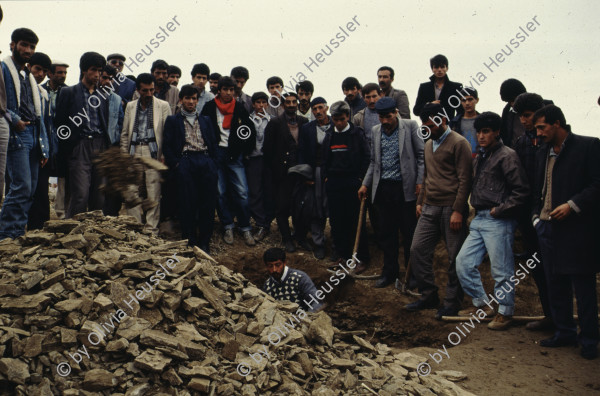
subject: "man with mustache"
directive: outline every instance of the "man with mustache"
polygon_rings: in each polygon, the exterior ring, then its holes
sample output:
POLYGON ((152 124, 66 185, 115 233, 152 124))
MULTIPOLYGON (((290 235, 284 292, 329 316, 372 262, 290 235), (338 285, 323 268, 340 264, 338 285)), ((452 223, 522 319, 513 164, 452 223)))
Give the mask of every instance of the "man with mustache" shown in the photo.
POLYGON ((378 83, 385 97, 392 97, 396 103, 400 115, 402 119, 410 119, 410 112, 408 96, 405 91, 393 88, 391 84, 394 80, 394 70, 388 66, 382 66, 377 70, 378 83))
POLYGON ((299 100, 298 106, 298 110, 297 114, 307 118, 309 122, 315 120, 311 107, 311 99, 313 95, 314 91, 314 86, 312 82, 306 80, 298 83, 295 87, 299 100))
MULTIPOLYGON (((159 59, 152 63, 151 69, 151 73, 154 78, 155 86, 154 97, 168 102, 171 108, 171 114, 174 114, 179 102, 179 91, 177 87, 169 84, 167 81, 169 64, 163 60, 159 59)), ((139 99, 140 95, 139 90, 136 90, 133 96, 133 100, 139 99)))
POLYGON ((600 338, 598 323, 598 306, 596 288, 596 275, 600 270, 597 245, 599 237, 598 224, 600 218, 598 208, 600 197, 600 142, 599 138, 576 135, 572 132, 561 109, 553 105, 548 105, 536 111, 533 116, 533 123, 537 131, 537 136, 547 144, 537 151, 534 186, 533 224, 537 232, 542 260, 548 283, 548 292, 552 318, 556 328, 555 336, 539 341, 542 347, 560 347, 581 344, 581 357, 594 360, 598 355, 597 346, 600 338), (573 316, 573 290, 576 296, 580 330, 579 335, 573 316))
POLYGON ((19 28, 12 32, 10 46, 12 55, 2 60, 2 71, 5 83, 7 106, 7 115, 10 119, 9 141, 7 150, 6 171, 10 180, 10 187, 0 212, 0 239, 11 238, 16 238, 24 234, 29 212, 37 183, 39 164, 45 165, 49 155, 47 134, 42 118, 42 108, 40 91, 33 76, 25 66, 35 52, 36 47, 39 40, 37 36, 32 30, 25 28, 19 28))
POLYGON ((342 89, 345 96, 345 100, 350 107, 350 120, 361 110, 365 108, 366 104, 361 95, 360 91, 362 87, 358 80, 354 77, 348 77, 342 81, 342 89))

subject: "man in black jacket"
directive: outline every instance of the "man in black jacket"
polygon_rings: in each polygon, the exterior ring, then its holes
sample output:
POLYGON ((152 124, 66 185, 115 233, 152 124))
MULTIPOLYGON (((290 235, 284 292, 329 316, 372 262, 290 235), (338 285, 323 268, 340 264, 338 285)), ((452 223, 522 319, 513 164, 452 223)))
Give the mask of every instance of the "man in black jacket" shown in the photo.
POLYGON ((212 124, 209 117, 199 115, 196 108, 198 101, 198 91, 193 85, 184 85, 179 93, 182 104, 181 112, 166 119, 163 135, 163 152, 167 166, 173 170, 177 180, 178 192, 177 196, 179 205, 182 233, 182 239, 188 239, 189 246, 198 246, 209 254, 209 243, 213 230, 217 191, 217 167, 215 160, 217 153, 217 144, 212 124), (198 227, 200 232, 197 234, 198 227))
POLYGON ((433 72, 429 82, 420 84, 416 101, 413 111, 415 115, 419 116, 426 103, 434 103, 441 104, 445 113, 440 115, 446 117, 448 123, 455 117, 455 108, 457 113, 462 113, 461 100, 461 96, 462 84, 450 81, 447 75, 448 65, 448 59, 443 55, 437 55, 430 59, 430 66, 433 72))
POLYGON ((105 57, 95 52, 85 52, 80 59, 81 79, 79 84, 69 87, 64 87, 57 99, 55 122, 60 140, 59 145, 59 168, 68 170, 68 182, 70 190, 70 199, 66 217, 70 218, 79 213, 89 210, 102 209, 104 202, 104 195, 100 189, 102 182, 93 163, 94 157, 100 152, 106 149, 109 144, 108 129, 108 102, 105 96, 97 92, 97 85, 103 68, 106 64, 105 57))
MULTIPOLYGON (((352 257, 353 244, 358 222, 360 203, 358 196, 358 192, 370 163, 370 157, 368 145, 363 130, 349 122, 350 116, 350 106, 345 102, 339 101, 332 104, 330 108, 331 116, 334 126, 333 130, 325 136, 323 143, 323 161, 332 237, 336 251, 344 262, 352 257)), ((364 224, 364 222, 357 256, 361 263, 367 265, 369 258, 368 246, 364 224)))
MULTIPOLYGON (((288 174, 288 169, 297 164, 299 131, 308 120, 304 117, 297 115, 298 105, 298 97, 296 93, 290 92, 283 95, 284 114, 269 121, 266 128, 263 149, 264 161, 271 170, 272 182, 276 205, 276 220, 287 252, 294 252, 296 248, 292 239, 288 220, 291 215, 292 194, 294 186, 295 177, 288 174)), ((303 249, 311 250, 303 236, 297 235, 299 244, 303 249)))
POLYGON ((596 287, 596 275, 600 270, 600 263, 597 246, 600 235, 598 225, 600 219, 598 205, 600 198, 600 142, 598 138, 575 135, 570 129, 560 108, 550 104, 537 111, 532 118, 538 135, 546 144, 536 155, 533 224, 536 229, 548 285, 550 307, 556 330, 554 337, 540 341, 540 346, 553 347, 580 344, 582 357, 593 360, 598 354, 597 346, 599 341, 598 310, 596 287), (573 316, 573 290, 576 296, 580 330, 579 336, 573 316))
POLYGON ((230 195, 237 211, 238 226, 243 235, 245 243, 250 246, 255 245, 255 241, 251 233, 248 193, 248 186, 243 161, 243 156, 247 155, 255 148, 256 130, 243 104, 234 99, 235 82, 229 77, 220 77, 217 97, 206 104, 202 110, 202 115, 208 116, 214 126, 214 132, 217 143, 218 195, 217 212, 225 230, 224 241, 229 244, 233 244, 233 233, 234 223, 233 214, 229 208, 228 197, 230 195))
POLYGON ((311 101, 311 107, 315 120, 308 122, 301 128, 299 137, 298 150, 298 164, 309 164, 313 170, 313 178, 315 186, 315 194, 316 214, 315 218, 311 220, 311 236, 315 245, 314 256, 321 261, 325 256, 325 251, 324 247, 325 241, 324 231, 328 212, 323 169, 323 143, 327 134, 332 132, 334 127, 330 117, 326 114, 329 108, 325 99, 321 97, 317 97, 311 101))
POLYGON ((482 309, 490 317, 494 311, 490 298, 486 295, 478 268, 481 264, 486 252, 489 254, 492 273, 495 281, 494 294, 499 305, 498 313, 487 327, 494 330, 505 330, 511 325, 514 308, 515 283, 512 245, 517 222, 516 218, 519 210, 527 201, 529 194, 529 186, 523 169, 515 151, 505 146, 499 138, 501 118, 497 113, 484 112, 475 119, 475 127, 480 151, 474 162, 474 175, 470 201, 477 213, 470 225, 469 233, 456 259, 456 268, 458 277, 464 292, 473 299, 473 308, 459 312, 459 315, 469 315, 482 309))

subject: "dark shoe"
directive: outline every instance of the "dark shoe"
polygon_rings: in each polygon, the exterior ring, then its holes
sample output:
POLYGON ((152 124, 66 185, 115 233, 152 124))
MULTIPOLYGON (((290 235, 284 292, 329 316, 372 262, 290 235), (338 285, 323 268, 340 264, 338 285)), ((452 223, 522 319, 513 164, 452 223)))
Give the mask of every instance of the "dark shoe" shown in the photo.
POLYGON ((232 245, 234 241, 233 229, 227 229, 229 230, 225 230, 223 237, 224 242, 228 244, 232 245))
POLYGON ((598 350, 596 346, 594 345, 588 345, 586 346, 582 346, 581 352, 580 353, 583 358, 590 360, 596 359, 598 356, 598 350))
POLYGON ((525 328, 528 330, 533 331, 543 331, 550 330, 554 329, 554 326, 553 322, 550 318, 546 317, 543 319, 538 321, 534 321, 527 323, 525 328))
POLYGON ((297 242, 297 246, 302 249, 310 252, 311 250, 312 252, 312 248, 308 241, 304 240, 303 241, 299 241, 297 242))
POLYGON ((573 346, 577 344, 577 341, 575 337, 570 338, 570 337, 559 338, 555 336, 550 338, 546 339, 540 341, 540 346, 547 347, 551 347, 551 348, 567 346, 573 346))
POLYGON ((445 306, 440 308, 437 312, 434 319, 441 320, 443 316, 457 316, 458 314, 458 308, 452 307, 445 307, 445 306))
POLYGON ((439 299, 437 295, 433 296, 435 297, 431 297, 425 300, 421 299, 418 300, 412 303, 405 306, 404 308, 409 311, 417 311, 425 309, 437 308, 439 305, 439 299))
POLYGON ((321 260, 325 258, 325 248, 321 246, 316 246, 313 252, 315 258, 319 260, 321 260))
POLYGON ((513 321, 512 316, 508 316, 504 315, 498 313, 494 318, 488 325, 488 328, 492 330, 496 330, 500 331, 505 330, 511 325, 513 321))
MULTIPOLYGON (((354 273, 355 275, 359 275, 366 271, 368 267, 362 263, 359 263, 354 270, 354 273)), ((376 285, 375 287, 377 287, 376 285)))
POLYGON ((254 234, 254 238, 257 242, 262 240, 270 233, 269 229, 268 229, 264 227, 259 227, 257 232, 254 234))
POLYGON ((247 246, 255 246, 256 244, 255 240, 250 231, 244 231, 242 234, 245 242, 247 246))
MULTIPOLYGON (((394 283, 394 280, 387 278, 384 277, 380 277, 377 281, 374 286, 376 288, 383 288, 388 286, 393 283, 394 283)), ((362 263, 358 265, 363 265, 362 263)))
POLYGON ((291 253, 297 252, 296 251, 296 247, 293 241, 289 240, 285 242, 284 243, 286 252, 291 253))

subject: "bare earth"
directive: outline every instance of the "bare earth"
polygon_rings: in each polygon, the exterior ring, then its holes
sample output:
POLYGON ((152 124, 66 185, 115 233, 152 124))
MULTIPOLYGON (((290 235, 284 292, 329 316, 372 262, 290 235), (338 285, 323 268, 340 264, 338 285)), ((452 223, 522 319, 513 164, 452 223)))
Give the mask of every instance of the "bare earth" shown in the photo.
MULTIPOLYGON (((538 341, 553 334, 526 331, 523 325, 517 325, 504 332, 497 332, 487 329, 486 323, 477 324, 470 334, 465 335, 457 346, 452 347, 447 337, 459 323, 448 323, 434 320, 435 310, 413 313, 402 310, 403 305, 413 301, 415 297, 402 295, 392 286, 382 289, 373 288, 373 281, 349 279, 344 281, 328 295, 327 313, 332 317, 335 326, 342 330, 363 330, 367 332, 366 339, 375 342, 384 342, 392 347, 413 352, 425 357, 446 345, 450 359, 444 355, 440 365, 428 358, 432 370, 457 370, 467 375, 467 379, 458 383, 464 389, 479 395, 558 395, 565 394, 588 395, 600 395, 600 359, 589 361, 579 357, 579 348, 569 347, 556 349, 540 348, 538 341)), ((238 235, 232 247, 223 243, 217 229, 211 246, 213 254, 221 264, 242 273, 256 285, 261 286, 267 277, 261 255, 267 248, 280 245, 280 238, 275 226, 270 236, 253 248, 247 247, 238 235)), ((317 261, 310 252, 299 251, 288 256, 288 265, 307 272, 318 287, 326 281, 331 274, 327 272, 328 260, 317 261)), ((515 315, 538 315, 542 313, 533 279, 529 276, 517 286, 515 315)), ((441 297, 443 298, 446 275, 447 256, 444 245, 440 241, 435 252, 434 266, 441 297)), ((382 253, 373 245, 373 235, 369 235, 372 261, 367 274, 378 274, 382 265, 382 253)), ((487 292, 494 291, 487 261, 481 267, 487 292)), ((470 304, 470 299, 465 298, 464 305, 470 304)), ((454 335, 451 341, 458 343, 454 335)))

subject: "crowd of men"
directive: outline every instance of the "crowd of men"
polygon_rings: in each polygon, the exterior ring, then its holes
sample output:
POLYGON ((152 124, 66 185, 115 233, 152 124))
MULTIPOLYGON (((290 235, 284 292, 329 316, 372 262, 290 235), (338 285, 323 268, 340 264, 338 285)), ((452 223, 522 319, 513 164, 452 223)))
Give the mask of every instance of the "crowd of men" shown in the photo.
MULTIPOLYGON (((236 228, 247 245, 253 246, 267 236, 275 219, 285 251, 310 250, 319 261, 326 257, 325 223, 330 221, 332 262, 357 259, 356 275, 366 271, 370 258, 365 229, 355 258, 353 248, 361 201, 365 200, 378 245, 383 252, 383 268, 375 287, 386 287, 400 278, 399 237, 402 233, 405 265, 412 263, 411 287, 416 287, 422 297, 404 308, 413 311, 439 307, 435 317, 462 315, 492 316, 489 329, 504 330, 513 322, 515 287, 525 274, 516 270, 512 243, 518 226, 526 248, 520 256, 543 263, 531 267, 546 319, 528 324, 531 330, 556 329, 554 337, 541 341, 542 346, 555 347, 580 343, 582 357, 596 358, 599 337, 596 277, 600 265, 594 244, 598 235, 600 187, 600 140, 572 133, 560 108, 535 93, 528 93, 522 83, 511 78, 500 86, 500 95, 507 104, 502 114, 477 111, 478 90, 448 80, 448 58, 439 54, 429 60, 433 76, 420 86, 413 111, 422 125, 411 119, 407 92, 393 87, 394 69, 385 65, 376 72, 377 83, 361 84, 352 76, 341 82, 345 99, 328 104, 309 80, 297 83, 294 92, 284 90, 282 78, 272 77, 266 81, 267 92, 245 93, 243 89, 250 76, 245 66, 234 67, 228 76, 221 76, 202 63, 192 66, 190 84, 182 85, 182 70, 162 60, 153 61, 150 72, 132 76, 122 75, 125 55, 85 52, 79 60, 79 83, 73 86, 64 85, 69 65, 35 51, 39 39, 31 29, 21 28, 11 33, 10 56, 3 60, 0 81, 0 180, 6 192, 0 215, 0 239, 17 238, 32 229, 41 228, 49 218, 48 177, 59 177, 55 206, 56 214, 67 218, 95 209, 116 217, 122 209, 123 197, 104 194, 94 157, 111 146, 120 147, 121 152, 162 161, 170 168, 163 176, 155 169, 146 170, 143 184, 132 194, 145 194, 157 206, 127 208, 127 212, 145 224, 147 231, 157 236, 160 223, 179 223, 183 239, 209 253, 216 209, 226 244, 233 244, 236 228), (448 255, 448 282, 441 306, 433 268, 433 251, 440 239, 444 240, 448 255), (488 254, 495 291, 486 295, 478 269, 488 254), (576 294, 580 331, 578 335, 572 311, 573 290, 576 294), (472 298, 472 307, 462 310, 463 292, 472 298), (475 216, 468 227, 469 203, 475 210, 475 216)), ((287 283, 287 272, 282 251, 267 254, 265 261, 277 262, 271 287, 287 283)))

